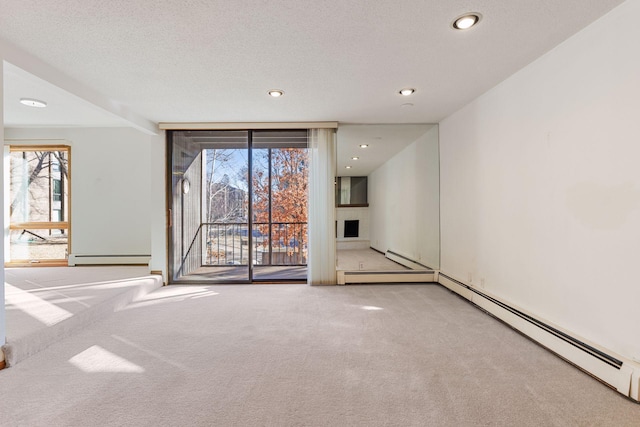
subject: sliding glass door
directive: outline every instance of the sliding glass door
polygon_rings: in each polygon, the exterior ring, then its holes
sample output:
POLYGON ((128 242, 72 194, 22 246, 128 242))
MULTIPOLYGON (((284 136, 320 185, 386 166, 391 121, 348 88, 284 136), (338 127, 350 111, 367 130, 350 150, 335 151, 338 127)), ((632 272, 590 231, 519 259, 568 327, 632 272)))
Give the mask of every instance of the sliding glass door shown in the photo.
POLYGON ((306 131, 174 131, 169 136, 171 181, 170 274, 173 283, 244 283, 260 281, 306 280, 307 220, 307 176, 306 143, 307 135, 306 131))
POLYGON ((255 280, 306 280, 308 239, 307 240, 308 170, 307 132, 255 131, 252 137, 252 216, 254 220, 255 241, 261 243, 255 247, 256 258, 254 265, 253 276, 255 280))

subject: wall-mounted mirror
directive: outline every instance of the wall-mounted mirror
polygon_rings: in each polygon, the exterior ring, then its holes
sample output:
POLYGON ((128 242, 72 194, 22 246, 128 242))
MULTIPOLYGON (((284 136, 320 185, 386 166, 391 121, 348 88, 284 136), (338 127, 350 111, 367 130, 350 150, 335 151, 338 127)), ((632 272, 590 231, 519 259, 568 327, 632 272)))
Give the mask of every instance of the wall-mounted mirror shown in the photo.
POLYGON ((336 207, 364 207, 368 206, 368 180, 366 176, 362 177, 338 176, 336 180, 336 207))
POLYGON ((439 230, 439 161, 438 126, 433 124, 351 124, 339 126, 337 134, 336 233, 338 256, 338 270, 349 271, 373 271, 401 269, 438 269, 440 265, 439 230), (354 180, 358 186, 366 182, 366 204, 342 203, 353 197, 354 180))

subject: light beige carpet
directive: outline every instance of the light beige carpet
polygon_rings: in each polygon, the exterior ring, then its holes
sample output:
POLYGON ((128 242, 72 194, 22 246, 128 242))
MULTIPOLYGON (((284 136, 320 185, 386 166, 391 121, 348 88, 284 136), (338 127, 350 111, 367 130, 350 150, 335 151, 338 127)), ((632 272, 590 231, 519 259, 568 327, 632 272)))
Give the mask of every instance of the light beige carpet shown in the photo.
POLYGON ((0 426, 595 426, 638 426, 640 407, 603 385, 437 285, 362 285, 350 287, 313 287, 297 285, 264 285, 254 286, 165 287, 147 295, 143 299, 12 367, 0 372, 0 426))
POLYGON ((101 319, 141 296, 162 286, 162 279, 158 276, 149 276, 148 267, 128 266, 92 266, 90 267, 58 267, 12 268, 5 269, 5 297, 7 342, 4 348, 8 364, 13 365, 45 348, 52 343, 85 328, 88 324, 101 319))

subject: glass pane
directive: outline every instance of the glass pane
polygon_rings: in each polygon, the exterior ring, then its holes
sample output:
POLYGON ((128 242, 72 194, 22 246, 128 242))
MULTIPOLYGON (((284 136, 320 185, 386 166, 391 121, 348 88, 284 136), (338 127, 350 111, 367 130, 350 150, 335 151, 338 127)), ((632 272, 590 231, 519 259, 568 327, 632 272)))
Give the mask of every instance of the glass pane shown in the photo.
POLYGON ((49 230, 25 229, 23 230, 11 230, 10 235, 10 255, 12 261, 27 260, 63 260, 67 258, 68 236, 67 230, 49 230))
POLYGON ((205 237, 205 246, 206 255, 204 265, 249 266, 248 193, 248 149, 212 148, 203 150, 203 156, 205 163, 204 173, 203 210, 208 233, 205 237))
POLYGON ((10 154, 10 204, 11 223, 38 222, 56 222, 68 220, 68 151, 15 151, 10 154))
POLYGON ((271 218, 273 226, 273 250, 279 253, 278 258, 271 262, 276 265, 291 265, 306 264, 308 205, 308 160, 306 148, 279 148, 271 150, 272 190, 271 218))
POLYGON ((269 234, 270 211, 269 160, 269 149, 258 149, 254 148, 252 151, 252 198, 253 204, 252 211, 253 215, 254 233, 258 240, 254 240, 254 265, 271 265, 269 246, 270 241, 269 234))
POLYGON ((306 280, 307 244, 307 213, 308 161, 306 145, 306 133, 297 136, 295 132, 261 132, 259 139, 257 131, 254 140, 252 178, 252 190, 253 206, 255 255, 253 277, 257 280, 306 280))
POLYGON ((249 280, 250 246, 248 219, 248 131, 180 131, 173 133, 173 152, 172 165, 173 187, 173 211, 171 253, 172 279, 183 281, 245 281, 249 280))
POLYGON ((205 180, 204 199, 205 223, 234 223, 243 224, 247 223, 248 196, 247 192, 248 184, 248 153, 246 149, 207 149, 203 150, 206 163, 205 168, 205 180))

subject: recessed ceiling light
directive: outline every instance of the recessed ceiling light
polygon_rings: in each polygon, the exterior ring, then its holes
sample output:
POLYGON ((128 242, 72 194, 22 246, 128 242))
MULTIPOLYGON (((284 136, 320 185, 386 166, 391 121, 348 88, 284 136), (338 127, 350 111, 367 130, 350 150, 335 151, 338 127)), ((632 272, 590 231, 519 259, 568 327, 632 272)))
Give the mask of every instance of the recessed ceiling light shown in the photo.
POLYGON ((350 159, 355 160, 359 160, 359 157, 353 157, 350 159))
POLYGON ((27 106, 39 108, 43 108, 47 106, 47 102, 39 100, 30 98, 20 98, 20 103, 27 106))
POLYGON ((413 94, 416 90, 413 88, 404 88, 399 91, 400 94, 404 96, 409 96, 413 94))
POLYGON ((360 144, 359 147, 362 148, 366 148, 370 146, 367 144, 360 144))
POLYGON ((481 15, 478 13, 467 13, 457 18, 452 22, 452 26, 454 29, 463 30, 468 29, 472 27, 478 23, 481 19, 481 15))
POLYGON ((350 169, 353 167, 349 166, 345 166, 346 169, 350 169))
POLYGON ((276 98, 284 95, 284 91, 283 90, 275 89, 273 90, 269 90, 268 93, 271 96, 276 98))

